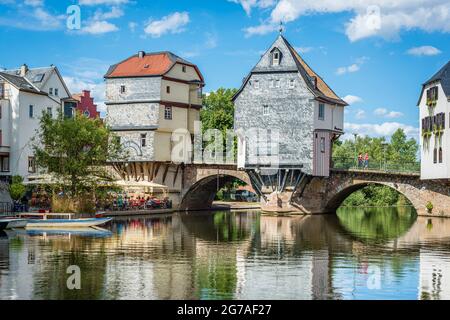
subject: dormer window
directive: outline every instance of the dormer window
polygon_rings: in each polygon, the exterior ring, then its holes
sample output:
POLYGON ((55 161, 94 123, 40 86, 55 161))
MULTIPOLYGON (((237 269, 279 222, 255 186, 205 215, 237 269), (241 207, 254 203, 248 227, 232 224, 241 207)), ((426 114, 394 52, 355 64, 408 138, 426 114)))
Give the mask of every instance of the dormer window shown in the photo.
POLYGON ((272 55, 271 58, 272 66, 276 66, 280 65, 282 55, 279 49, 276 48, 272 50, 271 55, 272 55))

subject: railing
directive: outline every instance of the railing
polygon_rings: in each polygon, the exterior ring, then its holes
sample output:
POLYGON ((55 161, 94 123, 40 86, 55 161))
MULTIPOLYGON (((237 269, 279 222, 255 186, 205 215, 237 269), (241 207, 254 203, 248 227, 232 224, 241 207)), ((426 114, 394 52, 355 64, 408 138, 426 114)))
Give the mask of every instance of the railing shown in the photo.
POLYGON ((358 159, 352 158, 332 157, 332 169, 358 170, 377 171, 397 173, 420 173, 420 162, 402 162, 371 160, 369 158, 368 164, 365 163, 365 161, 359 162, 358 159))
POLYGON ((11 214, 14 212, 14 204, 7 202, 0 202, 0 216, 3 216, 11 214))

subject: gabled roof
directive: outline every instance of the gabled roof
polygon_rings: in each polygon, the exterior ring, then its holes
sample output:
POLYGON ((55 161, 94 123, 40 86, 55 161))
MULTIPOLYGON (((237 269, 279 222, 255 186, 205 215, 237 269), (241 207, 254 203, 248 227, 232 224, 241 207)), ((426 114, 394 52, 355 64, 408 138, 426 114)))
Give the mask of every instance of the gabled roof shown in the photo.
POLYGON ((203 77, 196 65, 168 51, 161 52, 145 53, 143 57, 139 57, 139 54, 134 55, 124 60, 117 64, 111 66, 104 77, 109 78, 136 77, 158 76, 162 76, 169 72, 174 65, 178 63, 194 67, 203 83, 203 77))
POLYGON ((450 99, 450 61, 444 66, 435 74, 427 81, 423 84, 422 89, 422 90, 418 103, 419 106, 425 87, 432 83, 436 82, 440 82, 443 90, 449 101, 450 99))
MULTIPOLYGON (((293 58, 295 62, 297 67, 297 71, 300 73, 308 87, 310 89, 317 99, 320 99, 333 104, 339 104, 337 105, 347 106, 348 104, 339 97, 325 82, 318 74, 313 71, 311 67, 307 64, 299 54, 281 34, 280 37, 287 47, 293 58)), ((253 73, 259 72, 259 70, 255 67, 247 77, 239 90, 233 98, 233 102, 243 89, 253 73)))
POLYGON ((20 90, 29 92, 34 93, 41 94, 43 93, 39 90, 29 82, 28 82, 26 78, 14 75, 3 71, 4 72, 0 72, 0 77, 11 84, 15 87, 20 90))
POLYGON ((27 71, 23 77, 20 75, 21 69, 16 69, 4 70, 0 72, 0 76, 3 76, 4 79, 9 82, 20 90, 26 91, 28 92, 49 95, 43 89, 45 85, 51 76, 54 71, 57 75, 62 83, 64 88, 69 96, 71 95, 57 67, 53 65, 49 67, 33 68, 28 68, 27 71))

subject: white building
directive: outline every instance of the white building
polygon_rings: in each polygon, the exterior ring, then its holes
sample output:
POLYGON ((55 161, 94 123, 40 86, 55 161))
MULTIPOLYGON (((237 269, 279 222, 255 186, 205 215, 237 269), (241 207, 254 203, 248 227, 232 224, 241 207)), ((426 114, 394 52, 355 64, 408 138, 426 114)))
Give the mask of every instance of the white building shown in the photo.
POLYGON ((448 111, 450 107, 450 61, 443 68, 436 73, 433 77, 423 84, 421 95, 418 104, 420 109, 421 149, 421 179, 450 179, 450 153, 447 152, 450 146, 450 132, 448 122, 448 111))
POLYGON ((27 179, 31 176, 36 174, 36 167, 31 144, 31 139, 36 135, 36 131, 39 127, 39 119, 43 112, 50 112, 55 118, 60 110, 67 115, 72 115, 72 109, 75 105, 71 98, 71 95, 58 70, 55 66, 40 68, 29 69, 26 64, 18 69, 0 71, 0 179, 5 180, 14 175, 19 175, 27 179))

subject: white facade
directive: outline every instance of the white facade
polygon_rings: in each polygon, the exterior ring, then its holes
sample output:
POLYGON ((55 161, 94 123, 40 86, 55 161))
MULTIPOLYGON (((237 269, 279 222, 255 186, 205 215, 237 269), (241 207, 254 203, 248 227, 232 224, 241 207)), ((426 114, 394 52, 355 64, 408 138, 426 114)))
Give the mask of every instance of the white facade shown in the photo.
POLYGON ((450 94, 448 85, 450 80, 445 78, 445 76, 450 77, 450 71, 446 72, 450 67, 450 62, 424 85, 421 96, 418 103, 420 110, 420 125, 421 165, 421 179, 425 180, 430 179, 450 179, 450 153, 448 152, 450 145, 450 132, 449 121, 450 115, 448 112, 450 109, 450 94))
POLYGON ((32 148, 32 140, 36 135, 39 125, 40 118, 43 112, 50 112, 55 118, 62 107, 65 99, 71 96, 56 67, 29 69, 24 65, 25 70, 10 70, 0 72, 0 85, 3 89, 3 95, 0 94, 1 117, 0 122, 1 138, 0 147, 0 157, 2 162, 0 168, 0 177, 8 177, 20 174, 26 180, 31 176, 36 175, 36 169, 32 148), (42 76, 42 81, 36 82, 36 75, 42 76))

